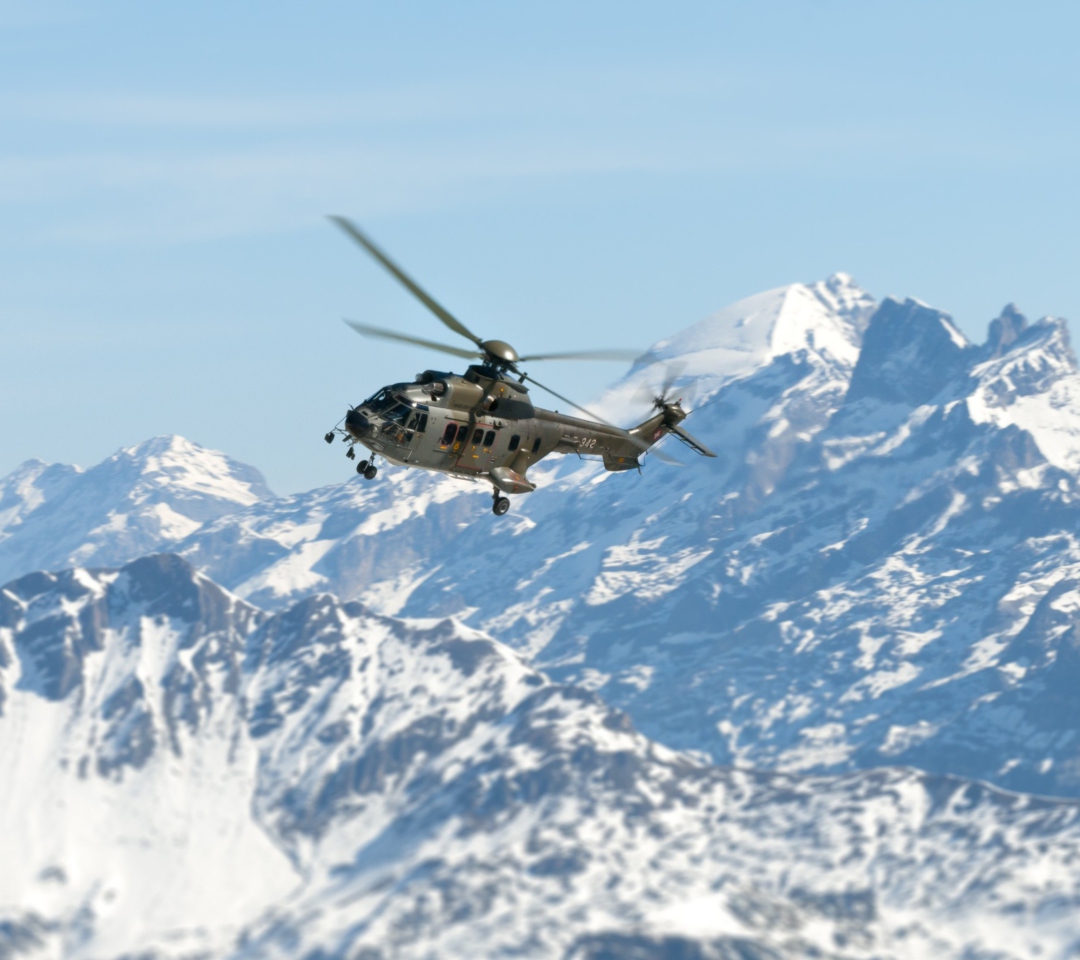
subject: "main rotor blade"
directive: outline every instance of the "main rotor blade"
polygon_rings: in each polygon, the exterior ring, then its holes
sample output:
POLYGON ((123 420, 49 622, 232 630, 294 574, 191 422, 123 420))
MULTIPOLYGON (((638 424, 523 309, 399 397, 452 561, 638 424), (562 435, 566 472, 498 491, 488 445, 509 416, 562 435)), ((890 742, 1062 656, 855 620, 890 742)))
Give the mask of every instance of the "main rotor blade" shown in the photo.
POLYGON ((633 393, 632 400, 636 403, 653 405, 656 400, 658 395, 655 389, 650 387, 646 384, 639 384, 633 393))
POLYGON ((525 374, 524 379, 532 383, 536 386, 582 412, 592 419, 607 426, 615 426, 567 397, 544 385, 529 375, 525 374))
POLYGON ((685 360, 666 361, 663 368, 664 372, 664 379, 659 386, 645 382, 639 384, 633 395, 633 400, 638 403, 648 403, 655 406, 661 399, 670 403, 670 394, 675 382, 682 373, 686 366, 685 360))
POLYGON ((686 362, 681 360, 667 362, 665 369, 665 377, 660 392, 660 396, 667 397, 670 393, 671 389, 675 382, 682 373, 686 366, 686 362))
POLYGON ((587 351, 577 351, 532 355, 519 358, 519 363, 536 361, 559 360, 609 361, 631 362, 641 356, 640 351, 609 349, 587 351))
POLYGON ((429 295, 376 245, 367 237, 348 219, 338 216, 329 216, 331 220, 375 258, 448 327, 452 330, 479 345, 481 340, 429 295))
POLYGON ((345 323, 361 335, 403 342, 428 348, 468 359, 475 359, 482 356, 478 351, 473 351, 420 338, 401 334, 394 331, 345 319, 345 323))
POLYGON ((647 443, 622 428, 618 427, 563 395, 544 385, 529 375, 523 375, 524 379, 532 383, 536 386, 584 413, 595 421, 623 432, 627 441, 633 445, 640 448, 643 452, 650 449, 647 443))
MULTIPOLYGON (((684 462, 668 455, 662 450, 658 450, 655 443, 651 446, 639 437, 594 414, 592 410, 587 410, 581 405, 577 404, 561 393, 557 393, 549 387, 544 387, 540 381, 526 375, 525 379, 571 406, 608 427, 614 427, 626 434, 626 440, 641 450, 645 454, 651 454, 664 463, 669 463, 674 467, 686 467, 684 462)), ((711 452, 705 456, 717 456, 711 452)))

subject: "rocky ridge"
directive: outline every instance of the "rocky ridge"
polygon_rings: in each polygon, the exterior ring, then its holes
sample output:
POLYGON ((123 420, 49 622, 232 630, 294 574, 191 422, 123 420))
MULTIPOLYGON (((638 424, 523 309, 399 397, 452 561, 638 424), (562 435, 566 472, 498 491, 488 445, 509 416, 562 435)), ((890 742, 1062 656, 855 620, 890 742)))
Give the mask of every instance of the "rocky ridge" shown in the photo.
POLYGON ((1062 955, 1080 946, 1072 919, 1079 904, 1080 810, 1075 803, 1011 795, 960 779, 897 769, 803 778, 714 767, 650 742, 593 693, 551 682, 504 646, 451 620, 401 621, 319 594, 272 615, 248 606, 174 556, 157 554, 118 569, 28 575, 0 591, 0 676, 8 695, 0 722, 0 761, 13 778, 0 798, 0 822, 22 824, 0 838, 0 949, 14 956, 413 957, 475 954, 578 958, 781 957, 884 958, 1062 955))

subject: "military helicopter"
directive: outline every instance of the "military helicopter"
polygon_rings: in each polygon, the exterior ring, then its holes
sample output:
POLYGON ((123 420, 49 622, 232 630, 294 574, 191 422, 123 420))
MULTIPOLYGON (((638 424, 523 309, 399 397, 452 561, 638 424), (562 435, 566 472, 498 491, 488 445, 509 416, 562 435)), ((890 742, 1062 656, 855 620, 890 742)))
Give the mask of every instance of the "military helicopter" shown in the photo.
MULTIPOLYGON (((377 476, 376 457, 395 465, 432 470, 459 478, 492 483, 493 512, 500 517, 510 509, 508 494, 530 493, 537 488, 526 476, 530 467, 552 453, 599 456, 609 472, 639 469, 641 456, 670 433, 703 457, 717 456, 680 426, 688 412, 667 396, 674 378, 669 374, 666 384, 652 400, 656 414, 628 430, 609 423, 522 371, 522 365, 551 360, 635 360, 640 354, 634 351, 607 350, 521 355, 507 342, 496 339, 482 340, 430 296, 350 220, 337 216, 330 218, 431 311, 445 326, 469 342, 469 347, 449 345, 350 320, 344 322, 364 336, 408 343, 474 361, 462 375, 428 369, 410 381, 387 385, 348 412, 323 439, 331 444, 339 434, 349 445, 346 456, 354 460, 357 442, 372 452, 357 464, 357 472, 370 481, 377 476), (526 384, 532 384, 588 416, 587 420, 534 406, 526 384)), ((652 452, 661 459, 672 461, 658 450, 652 452)))

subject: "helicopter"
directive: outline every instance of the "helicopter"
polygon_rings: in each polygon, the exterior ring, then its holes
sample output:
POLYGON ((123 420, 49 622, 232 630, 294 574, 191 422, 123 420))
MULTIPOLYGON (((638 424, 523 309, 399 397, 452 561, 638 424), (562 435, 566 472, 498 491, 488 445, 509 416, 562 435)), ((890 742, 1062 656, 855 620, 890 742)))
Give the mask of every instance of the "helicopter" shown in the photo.
POLYGON ((370 451, 370 455, 356 464, 357 473, 371 481, 378 474, 377 456, 394 465, 419 468, 492 484, 492 511, 500 517, 511 508, 507 494, 527 494, 537 488, 528 477, 529 468, 552 453, 599 457, 608 471, 640 470, 640 457, 648 451, 668 462, 680 463, 653 448, 664 436, 673 435, 702 457, 717 456, 679 425, 688 416, 680 401, 667 396, 675 377, 671 375, 651 403, 656 412, 642 423, 628 429, 615 426, 532 377, 521 368, 534 362, 557 360, 631 361, 641 356, 637 351, 599 350, 520 355, 507 341, 480 338, 438 303, 350 220, 332 215, 330 219, 367 252, 452 331, 469 342, 469 347, 446 344, 351 320, 344 321, 360 335, 412 344, 473 361, 463 374, 428 369, 410 381, 387 385, 353 408, 323 437, 329 445, 339 436, 349 445, 345 456, 354 460, 356 443, 370 451), (589 417, 584 419, 535 406, 529 394, 529 383, 589 417))

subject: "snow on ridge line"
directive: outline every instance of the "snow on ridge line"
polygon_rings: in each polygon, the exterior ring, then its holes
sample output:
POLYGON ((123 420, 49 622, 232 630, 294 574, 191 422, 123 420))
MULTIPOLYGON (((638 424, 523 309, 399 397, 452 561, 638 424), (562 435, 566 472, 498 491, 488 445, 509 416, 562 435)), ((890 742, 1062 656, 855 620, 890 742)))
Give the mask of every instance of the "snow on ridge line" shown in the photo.
POLYGON ((48 464, 36 458, 21 463, 7 477, 0 478, 0 541, 10 535, 10 530, 20 524, 34 511, 71 480, 83 473, 82 468, 61 464, 48 464))
MULTIPOLYGON (((1072 474, 1080 470, 1080 374, 1064 319, 1047 316, 1028 326, 1024 317, 1010 305, 1003 312, 1003 318, 1010 308, 1020 321, 1015 336, 973 369, 976 387, 966 399, 967 410, 975 423, 988 423, 1000 428, 1015 426, 1027 432, 1050 464, 1072 474)), ((998 346, 988 337, 988 347, 998 346)))
POLYGON ((781 356, 807 350, 851 369, 858 359, 863 333, 877 303, 846 274, 838 273, 812 284, 796 283, 748 296, 652 345, 622 380, 606 391, 598 402, 598 412, 621 423, 628 408, 642 407, 633 400, 643 387, 653 390, 667 379, 669 370, 681 378, 700 378, 722 382, 746 377, 781 356))
POLYGON ((256 468, 177 436, 162 436, 120 450, 86 471, 60 464, 44 467, 30 463, 0 481, 0 582, 37 569, 59 569, 73 565, 112 566, 171 545, 187 537, 207 521, 275 497, 256 468))
POLYGON ((13 495, 49 471, 61 471, 72 474, 69 479, 91 481, 99 477, 113 483, 117 470, 128 474, 127 482, 148 483, 156 488, 166 485, 187 489, 194 493, 221 498, 245 506, 274 496, 257 468, 237 460, 223 452, 205 447, 180 435, 170 434, 157 436, 133 445, 123 447, 93 466, 86 468, 77 465, 49 464, 37 459, 28 460, 0 479, 0 497, 7 488, 13 495))
POLYGON ((255 468, 235 460, 223 452, 204 447, 179 435, 173 434, 158 436, 118 451, 100 465, 129 462, 140 467, 143 475, 167 474, 169 481, 191 489, 196 492, 229 499, 246 506, 273 494, 266 485, 261 473, 255 468))
POLYGON ((839 274, 814 284, 796 283, 753 295, 728 306, 672 336, 656 343, 645 356, 659 360, 686 359, 688 355, 707 353, 708 366, 698 372, 724 376, 738 375, 786 353, 805 348, 827 351, 836 359, 853 365, 857 358, 861 329, 875 306, 874 300, 845 275, 839 274))

